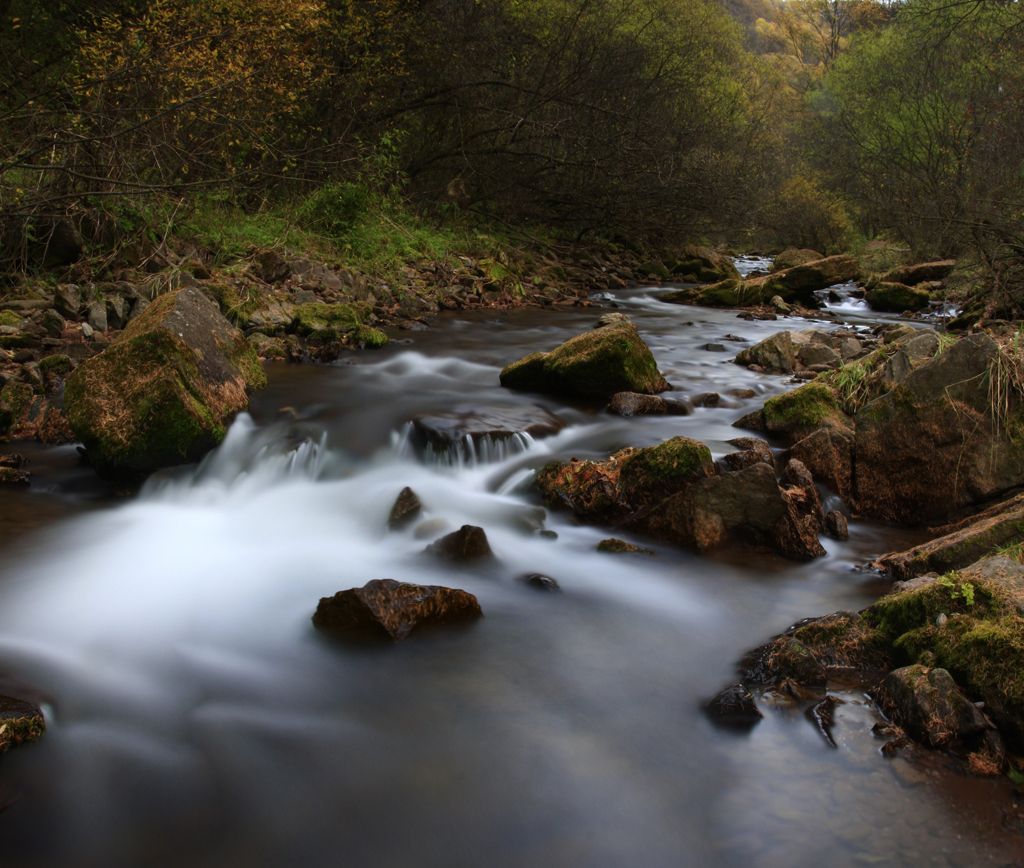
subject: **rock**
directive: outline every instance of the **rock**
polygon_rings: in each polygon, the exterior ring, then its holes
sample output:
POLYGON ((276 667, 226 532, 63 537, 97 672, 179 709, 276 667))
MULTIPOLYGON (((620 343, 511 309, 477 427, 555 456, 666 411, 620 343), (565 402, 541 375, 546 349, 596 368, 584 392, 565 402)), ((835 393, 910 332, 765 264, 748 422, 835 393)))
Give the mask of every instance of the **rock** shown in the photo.
POLYGON ((482 528, 470 525, 463 525, 459 530, 445 536, 431 544, 425 551, 445 560, 462 563, 491 558, 493 554, 485 532, 482 528))
POLYGON ((727 454, 719 460, 719 464, 727 471, 734 471, 743 469, 757 463, 763 463, 774 468, 774 456, 768 443, 758 438, 748 438, 735 438, 729 441, 730 445, 736 446, 739 451, 727 454))
POLYGON ((87 311, 87 323, 96 331, 103 332, 107 330, 108 326, 106 305, 103 300, 91 302, 88 306, 87 311))
MULTIPOLYGON (((1024 483, 1024 452, 993 418, 988 388, 983 387, 999 351, 994 341, 983 333, 963 338, 938 355, 908 373, 894 388, 860 408, 855 416, 856 432, 854 451, 855 504, 860 512, 892 521, 918 523, 945 518, 961 508, 998 495, 1024 483)), ((1010 412, 1021 413, 1019 406, 1010 412)))
POLYGON ((477 600, 473 595, 461 590, 438 586, 423 586, 401 582, 391 579, 370 580, 364 587, 338 592, 332 597, 322 598, 312 619, 316 628, 341 638, 353 639, 368 638, 385 638, 397 641, 404 639, 415 629, 422 626, 458 623, 480 618, 483 614, 477 600))
POLYGON ((684 402, 667 400, 658 396, 648 395, 632 392, 620 392, 613 395, 610 400, 607 409, 610 414, 626 417, 641 415, 687 415, 692 412, 692 408, 684 402))
POLYGON ((826 383, 815 380, 789 392, 773 397, 766 402, 762 411, 765 431, 782 436, 790 442, 796 442, 823 427, 847 431, 853 426, 844 413, 837 393, 826 383))
POLYGON ((916 664, 895 670, 883 681, 879 693, 880 704, 891 719, 915 738, 934 748, 954 748, 979 740, 990 727, 985 715, 962 694, 949 672, 941 668, 929 668, 916 664))
POLYGON ((24 700, 0 695, 0 752, 4 752, 13 747, 37 740, 44 734, 46 726, 43 714, 37 706, 24 700))
POLYGON ((738 683, 725 688, 704 705, 704 710, 714 723, 728 727, 749 728, 755 725, 764 717, 757 707, 753 695, 744 685, 738 683))
POLYGON ((428 451, 462 460, 471 460, 485 454, 495 445, 523 439, 523 434, 535 439, 555 434, 565 426, 565 421, 539 406, 473 406, 460 407, 449 413, 425 414, 412 419, 412 442, 421 452, 428 451))
POLYGON ((30 486, 31 474, 27 471, 17 467, 7 466, 2 463, 3 456, 0 456, 0 485, 23 486, 30 486))
POLYGON ((949 259, 944 260, 900 266, 882 274, 879 281, 914 286, 927 282, 942 281, 952 272, 956 265, 956 260, 949 259))
POLYGON ((824 555, 824 551, 806 520, 802 499, 788 494, 780 488, 772 468, 765 463, 755 463, 748 467, 699 480, 683 491, 668 498, 649 514, 642 517, 636 526, 658 538, 703 551, 714 549, 732 540, 767 546, 792 559, 807 560, 824 555))
POLYGON ((288 343, 285 339, 278 337, 272 337, 258 332, 248 336, 247 341, 259 358, 268 360, 283 361, 289 359, 290 355, 288 343))
POLYGON ((721 394, 714 392, 706 392, 691 397, 690 402, 694 407, 711 408, 717 408, 721 403, 721 394))
POLYGON ((782 331, 774 334, 754 345, 741 351, 736 357, 736 363, 746 367, 757 365, 767 372, 784 373, 791 373, 796 368, 797 353, 791 332, 782 331))
POLYGON ((809 343, 800 347, 797 353, 797 357, 800 364, 807 368, 815 368, 820 365, 829 368, 837 368, 841 366, 842 360, 839 354, 832 348, 823 344, 809 343))
POLYGON ((63 217, 44 225, 35 226, 34 258, 40 259, 44 269, 54 269, 74 264, 82 257, 83 245, 81 237, 71 222, 63 217))
POLYGON ((791 682, 805 689, 816 690, 822 688, 830 675, 849 678, 852 673, 862 676, 866 685, 874 684, 889 667, 890 662, 886 644, 878 631, 859 613, 837 612, 830 615, 799 622, 777 637, 746 655, 740 665, 745 682, 777 687, 785 682, 791 682))
POLYGON ((295 319, 298 306, 288 301, 273 299, 255 310, 246 319, 245 325, 247 329, 256 331, 272 336, 284 333, 295 319))
POLYGON ((824 517, 824 531, 830 538, 841 541, 849 540, 848 522, 845 515, 838 510, 829 510, 824 517))
POLYGON ((728 352, 728 348, 723 344, 715 342, 710 342, 702 345, 701 349, 708 352, 728 352))
POLYGON ((520 577, 520 581, 530 587, 538 591, 553 592, 560 590, 560 585, 556 580, 548 576, 538 573, 530 573, 520 577))
POLYGON ((966 567, 998 548, 1018 542, 1021 538, 1021 530, 1024 526, 1024 495, 1017 495, 956 524, 938 529, 936 538, 905 551, 886 554, 877 561, 878 566, 896 579, 904 579, 930 572, 942 573, 966 567))
POLYGON ((94 331, 93 327, 86 322, 81 323, 81 333, 84 339, 91 340, 94 336, 94 331))
POLYGON ((905 311, 918 311, 928 307, 930 300, 930 295, 927 291, 898 283, 888 282, 880 282, 873 285, 866 293, 866 300, 873 310, 885 312, 901 313, 905 311))
POLYGON ((45 310, 39 322, 49 336, 55 338, 60 338, 63 334, 66 324, 64 319, 56 310, 52 309, 45 310))
POLYGON ((117 295, 107 296, 105 301, 106 309, 106 321, 109 328, 115 330, 122 330, 128 321, 130 309, 130 304, 123 296, 117 295))
POLYGON ((80 288, 72 284, 64 284, 58 286, 54 292, 53 305, 57 312, 66 318, 74 320, 79 317, 83 301, 80 288))
POLYGON ((392 530, 400 530, 407 526, 420 516, 423 506, 420 499, 411 488, 405 487, 400 492, 389 514, 388 523, 388 528, 392 530))
POLYGON ((773 295, 769 301, 769 306, 778 313, 785 315, 792 313, 793 307, 786 303, 780 295, 773 295))
POLYGON ((610 312, 601 315, 594 327, 595 329, 615 325, 631 325, 632 321, 628 315, 620 312, 610 312))
POLYGON ((788 452, 790 456, 801 461, 809 470, 815 478, 831 488, 844 499, 850 498, 852 490, 853 444, 854 440, 852 432, 841 428, 822 427, 795 443, 788 452))
POLYGON ((85 446, 90 462, 103 474, 136 478, 161 467, 194 461, 222 440, 231 417, 248 405, 248 390, 265 384, 264 372, 244 337, 223 318, 215 304, 196 288, 186 288, 161 296, 104 351, 81 364, 66 380, 65 405, 72 428, 85 446))
POLYGON ((806 264, 812 262, 819 261, 824 258, 821 253, 812 249, 787 248, 774 257, 771 270, 773 273, 786 270, 793 267, 806 264))
POLYGON ((665 391, 670 387, 658 371, 654 358, 632 324, 619 324, 604 327, 576 336, 550 352, 533 353, 503 368, 500 377, 501 386, 512 389, 605 398, 622 391, 650 394, 665 391))
POLYGON ((267 250, 257 254, 253 267, 254 274, 261 280, 269 284, 274 284, 282 282, 290 276, 291 272, 289 265, 279 253, 273 250, 267 250))
POLYGON ((826 697, 807 710, 806 715, 823 737, 828 745, 835 748, 837 745, 832 733, 835 722, 835 710, 837 706, 843 704, 843 700, 828 694, 826 697))
POLYGON ((730 278, 736 279, 740 276, 731 258, 708 247, 698 246, 688 246, 683 248, 676 260, 668 266, 672 279, 680 282, 697 283, 708 283, 730 278))
POLYGON ((599 542, 596 547, 596 550, 603 553, 618 554, 636 554, 653 555, 654 551, 617 538, 607 538, 599 542))

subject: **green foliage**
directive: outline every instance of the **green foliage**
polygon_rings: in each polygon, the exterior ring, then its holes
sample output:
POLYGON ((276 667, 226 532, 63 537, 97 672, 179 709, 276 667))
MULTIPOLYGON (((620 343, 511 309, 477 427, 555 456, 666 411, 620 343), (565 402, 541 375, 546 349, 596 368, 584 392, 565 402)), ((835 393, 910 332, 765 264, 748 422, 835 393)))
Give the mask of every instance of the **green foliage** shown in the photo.
POLYGON ((951 599, 955 601, 959 599, 969 608, 974 606, 975 598, 975 588, 971 582, 963 580, 958 571, 950 571, 939 576, 937 580, 938 584, 947 590, 951 599))
POLYGON ((347 183, 327 184, 310 195, 297 209, 297 216, 301 225, 308 229, 341 241, 347 238, 357 224, 364 220, 370 205, 371 197, 369 190, 361 184, 347 183))

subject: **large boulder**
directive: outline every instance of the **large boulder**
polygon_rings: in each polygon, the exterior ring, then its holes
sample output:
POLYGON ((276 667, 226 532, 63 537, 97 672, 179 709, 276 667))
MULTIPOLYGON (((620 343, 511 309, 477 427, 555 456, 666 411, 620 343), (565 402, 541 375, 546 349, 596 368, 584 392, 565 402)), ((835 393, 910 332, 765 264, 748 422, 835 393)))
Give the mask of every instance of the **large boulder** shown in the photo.
POLYGON ((774 257, 771 272, 776 273, 797 266, 820 260, 825 258, 821 253, 813 249, 787 248, 774 257))
POLYGON ((866 300, 873 310, 884 312, 901 313, 907 311, 915 312, 927 308, 931 297, 928 291, 917 287, 894 282, 885 281, 872 284, 866 294, 866 300))
POLYGON ((658 370, 653 355, 631 322, 617 322, 573 337, 552 351, 533 353, 505 367, 500 374, 501 385, 511 389, 600 398, 606 398, 618 392, 658 393, 670 388, 658 370))
POLYGON ((343 639, 390 639, 395 641, 404 639, 415 629, 422 626, 463 622, 483 617, 476 597, 465 591, 439 586, 422 586, 389 579, 370 580, 364 587, 337 592, 333 597, 321 598, 312 620, 316 628, 343 639))
POLYGON ((548 504, 569 508, 581 519, 607 524, 620 524, 663 541, 705 552, 731 541, 766 546, 790 558, 805 560, 825 554, 818 540, 822 520, 816 494, 804 483, 785 478, 781 486, 771 463, 764 460, 764 449, 750 448, 750 461, 732 461, 716 467, 705 444, 678 436, 651 448, 622 450, 604 461, 573 461, 548 465, 537 474, 537 483, 548 504))
MULTIPOLYGON (((859 409, 855 417, 855 496, 859 510, 881 518, 908 523, 920 523, 944 518, 964 507, 995 496, 1024 483, 1024 450, 1014 441, 1015 433, 996 419, 989 379, 995 379, 992 388, 1000 389, 997 357, 1000 351, 992 337, 980 333, 962 339, 942 353, 911 371, 892 389, 859 409)), ((1012 401, 1012 390, 1007 387, 1006 396, 1012 401)))
POLYGON ((162 467, 195 461, 222 440, 232 416, 247 407, 249 390, 265 384, 265 376, 256 356, 241 333, 223 318, 216 304, 193 286, 162 296, 137 317, 105 351, 81 364, 65 381, 65 406, 72 429, 85 446, 89 460, 104 475, 138 477, 162 467))
POLYGON ((949 259, 899 266, 881 275, 880 281, 915 286, 922 283, 944 280, 952 272, 956 265, 956 260, 949 259))
POLYGON ((667 266, 673 280, 694 283, 708 283, 728 279, 738 279, 739 275, 732 258, 709 247, 692 245, 683 248, 676 259, 667 266))

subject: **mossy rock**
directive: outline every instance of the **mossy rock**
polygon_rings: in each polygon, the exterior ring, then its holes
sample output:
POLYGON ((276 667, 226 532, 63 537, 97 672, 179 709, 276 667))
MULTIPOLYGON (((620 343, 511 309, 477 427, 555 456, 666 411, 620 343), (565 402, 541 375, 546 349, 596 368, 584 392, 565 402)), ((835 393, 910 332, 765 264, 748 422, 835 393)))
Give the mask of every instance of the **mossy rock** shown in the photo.
POLYGON ((918 311, 928 307, 930 300, 930 294, 925 290, 897 283, 887 282, 878 282, 867 292, 866 299, 873 310, 885 312, 901 313, 907 311, 918 311))
POLYGON ((679 436, 654 446, 637 450, 623 461, 619 474, 619 488, 622 498, 634 508, 657 502, 679 491, 690 483, 713 475, 714 467, 710 450, 705 444, 689 438, 679 436))
POLYGON ((40 372, 45 376, 52 375, 62 377, 70 373, 73 369, 73 363, 69 356, 65 354, 54 354, 40 359, 39 366, 40 372))
POLYGON ((786 270, 795 266, 802 265, 825 258, 820 252, 812 249, 804 248, 787 248, 774 257, 771 270, 773 273, 786 270))
POLYGON ((662 301, 672 303, 719 308, 736 308, 764 303, 765 297, 761 292, 752 288, 750 282, 734 278, 730 278, 704 286, 686 288, 665 293, 658 297, 662 301))
POLYGON ((11 697, 0 696, 0 753, 18 745, 38 740, 45 732, 46 724, 40 709, 31 703, 11 697))
POLYGON ((895 660, 909 664, 924 660, 948 670, 972 700, 984 701, 989 714, 1014 748, 1024 748, 1024 620, 1020 613, 1020 576, 1002 568, 1003 558, 984 559, 968 569, 938 577, 918 579, 906 589, 882 598, 862 613, 866 619, 892 647, 895 660))
POLYGON ((676 259, 669 267, 673 279, 681 282, 710 283, 725 280, 739 280, 739 274, 731 258, 709 247, 692 245, 683 248, 676 259))
POLYGON ((24 318, 15 312, 10 310, 0 311, 0 326, 4 326, 14 328, 21 328, 24 322, 24 318))
POLYGON ((389 339, 386 333, 379 329, 363 325, 359 325, 352 333, 352 340, 359 345, 367 349, 378 349, 383 347, 388 344, 389 339))
POLYGON ((786 435, 792 443, 822 426, 849 427, 849 421, 844 415, 836 392, 823 382, 815 380, 796 389, 770 399, 764 404, 763 415, 767 430, 772 433, 786 435))
POLYGON ((341 340, 361 327, 368 310, 367 305, 344 303, 330 304, 318 302, 301 304, 296 308, 291 329, 302 336, 321 341, 341 340))
POLYGON ((161 467, 194 461, 220 442, 233 415, 247 407, 249 390, 266 384, 260 361, 240 332, 225 320, 215 304, 196 288, 187 288, 163 295, 127 326, 121 336, 103 352, 81 364, 65 382, 65 408, 73 430, 86 447, 88 458, 98 471, 109 476, 137 478, 161 467))
POLYGON ((651 550, 628 542, 617 538, 607 538, 599 542, 595 548, 599 552, 609 554, 640 554, 651 555, 655 553, 651 550))
POLYGON ((572 338, 550 352, 533 353, 505 367, 500 374, 501 385, 511 389, 599 398, 607 398, 618 392, 637 392, 651 394, 667 390, 669 386, 660 373, 649 349, 631 323, 623 323, 595 329, 572 338))
POLYGON ((5 433, 25 416, 33 400, 34 392, 31 386, 25 383, 14 381, 8 381, 0 391, 0 434, 5 433))

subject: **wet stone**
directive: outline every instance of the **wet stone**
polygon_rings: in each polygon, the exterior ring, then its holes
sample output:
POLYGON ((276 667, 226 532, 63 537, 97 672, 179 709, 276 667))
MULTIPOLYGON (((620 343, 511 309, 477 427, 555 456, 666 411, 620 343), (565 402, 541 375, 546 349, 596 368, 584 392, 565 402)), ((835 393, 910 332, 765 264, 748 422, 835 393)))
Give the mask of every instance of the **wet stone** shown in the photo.
POLYGON ((742 729, 753 727, 764 717, 757 707, 753 695, 744 685, 737 683, 726 688, 705 704, 704 711, 715 724, 726 727, 742 729))
POLYGON ((546 592, 554 592, 560 590, 560 584, 553 578, 540 573, 529 573, 518 578, 520 582, 535 590, 546 592))
POLYGON ((423 507, 422 502, 411 488, 405 486, 399 494, 390 512, 388 520, 388 527, 392 530, 398 530, 407 526, 421 514, 423 507))
POLYGON ((457 562, 470 562, 494 557, 485 532, 481 527, 469 525, 463 525, 460 529, 436 541, 426 548, 426 552, 446 560, 457 562))

